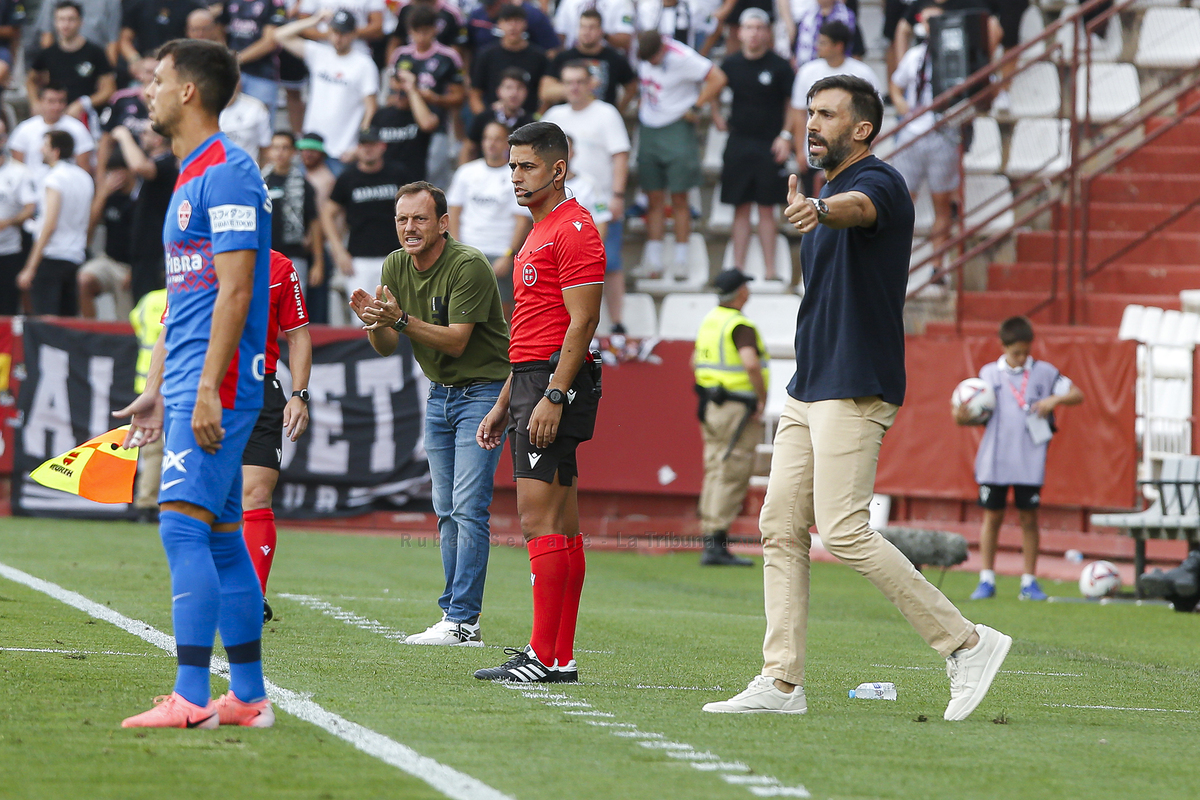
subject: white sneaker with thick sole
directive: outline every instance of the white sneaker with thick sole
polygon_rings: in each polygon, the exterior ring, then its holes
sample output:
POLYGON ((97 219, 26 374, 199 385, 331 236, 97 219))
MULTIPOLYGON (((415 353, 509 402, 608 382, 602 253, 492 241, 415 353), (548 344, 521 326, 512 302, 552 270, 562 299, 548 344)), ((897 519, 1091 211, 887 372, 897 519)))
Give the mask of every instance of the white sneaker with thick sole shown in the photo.
POLYGON ((964 720, 972 713, 986 695, 1012 645, 1012 638, 982 624, 976 624, 976 631, 981 639, 973 649, 957 651, 947 659, 947 674, 950 679, 951 699, 944 713, 944 719, 950 721, 964 720))
POLYGON ((709 703, 703 706, 702 711, 716 713, 770 713, 803 714, 808 710, 803 687, 795 687, 792 693, 785 693, 774 687, 774 679, 768 676, 758 675, 752 680, 746 689, 728 700, 709 703))
POLYGON ((420 645, 462 646, 483 647, 479 623, 471 624, 451 621, 444 618, 423 632, 409 636, 405 640, 405 644, 420 645))

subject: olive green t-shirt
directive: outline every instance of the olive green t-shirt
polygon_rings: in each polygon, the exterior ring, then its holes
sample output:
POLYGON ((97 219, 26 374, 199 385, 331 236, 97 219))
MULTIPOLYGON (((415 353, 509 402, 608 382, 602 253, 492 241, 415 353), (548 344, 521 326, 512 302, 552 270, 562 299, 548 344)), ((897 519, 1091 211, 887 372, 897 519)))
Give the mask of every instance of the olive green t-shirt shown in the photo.
POLYGON ((508 326, 504 317, 496 277, 489 262, 479 250, 448 237, 442 254, 432 267, 422 272, 416 269, 410 256, 401 249, 393 252, 385 259, 382 269, 382 282, 392 293, 402 310, 427 323, 445 326, 455 323, 475 323, 463 354, 456 358, 415 341, 410 341, 415 357, 428 379, 437 383, 459 385, 478 380, 504 381, 510 373, 508 354, 508 326))

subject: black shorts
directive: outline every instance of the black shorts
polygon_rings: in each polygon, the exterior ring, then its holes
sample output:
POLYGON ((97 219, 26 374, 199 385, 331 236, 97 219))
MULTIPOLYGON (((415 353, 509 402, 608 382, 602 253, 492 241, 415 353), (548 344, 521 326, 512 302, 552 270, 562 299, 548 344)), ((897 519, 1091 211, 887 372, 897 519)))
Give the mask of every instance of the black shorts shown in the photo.
POLYGON ((280 68, 280 82, 287 88, 300 88, 308 78, 309 74, 304 61, 286 50, 281 50, 279 54, 280 68))
MULTIPOLYGON (((986 510, 1001 511, 1006 510, 1009 485, 992 485, 984 484, 979 486, 979 505, 986 510)), ((1040 496, 1041 486, 1012 484, 1015 507, 1019 510, 1036 510, 1040 505, 1040 496)))
POLYGON ((736 206, 748 203, 756 203, 760 205, 780 205, 787 200, 787 176, 785 165, 777 163, 771 153, 771 141, 731 134, 725 147, 721 177, 721 202, 736 206))
POLYGON ((548 362, 527 362, 513 365, 512 383, 510 390, 510 415, 508 432, 510 436, 514 478, 531 478, 552 484, 556 473, 560 485, 571 486, 578 473, 575 451, 579 444, 592 438, 601 390, 599 361, 584 363, 569 390, 556 438, 548 447, 539 449, 533 446, 528 437, 528 423, 533 410, 541 400, 549 384, 551 369, 548 362))
POLYGON ((275 373, 268 373, 264 378, 264 404, 245 448, 242 461, 243 466, 254 466, 280 470, 282 455, 283 415, 287 402, 280 383, 275 373))

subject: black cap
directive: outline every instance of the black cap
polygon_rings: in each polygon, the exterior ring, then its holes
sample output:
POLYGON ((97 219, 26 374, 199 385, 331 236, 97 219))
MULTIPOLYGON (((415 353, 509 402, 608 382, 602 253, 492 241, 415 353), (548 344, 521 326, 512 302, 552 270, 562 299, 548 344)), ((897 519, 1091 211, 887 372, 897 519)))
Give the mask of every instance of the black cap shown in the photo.
POLYGON ((359 131, 358 142, 362 144, 377 143, 383 141, 381 137, 379 129, 375 127, 371 127, 359 131))
POLYGON ((713 281, 713 285, 720 294, 730 294, 754 279, 735 268, 731 268, 722 271, 713 281))
POLYGON ((357 31, 357 23, 353 14, 345 9, 341 9, 334 14, 329 24, 330 29, 339 33, 351 33, 357 31))

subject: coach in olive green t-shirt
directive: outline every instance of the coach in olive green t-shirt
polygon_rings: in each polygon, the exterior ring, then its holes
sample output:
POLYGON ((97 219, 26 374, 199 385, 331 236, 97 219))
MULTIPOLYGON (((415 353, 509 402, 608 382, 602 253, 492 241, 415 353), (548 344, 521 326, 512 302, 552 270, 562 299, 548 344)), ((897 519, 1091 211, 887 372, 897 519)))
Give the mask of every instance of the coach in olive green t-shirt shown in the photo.
POLYGON ((383 356, 391 355, 403 334, 410 339, 415 358, 432 383, 426 405, 424 437, 431 478, 434 510, 437 514, 446 587, 439 600, 443 619, 405 640, 412 644, 482 646, 479 622, 490 542, 489 509, 500 448, 485 450, 474 441, 477 429, 496 401, 510 371, 508 356, 508 328, 504 318, 497 281, 489 261, 478 250, 449 238, 446 195, 426 181, 401 186, 395 202, 397 234, 402 248, 390 254, 383 263, 380 288, 374 297, 361 289, 355 291, 349 304, 365 325, 372 347, 383 356))

